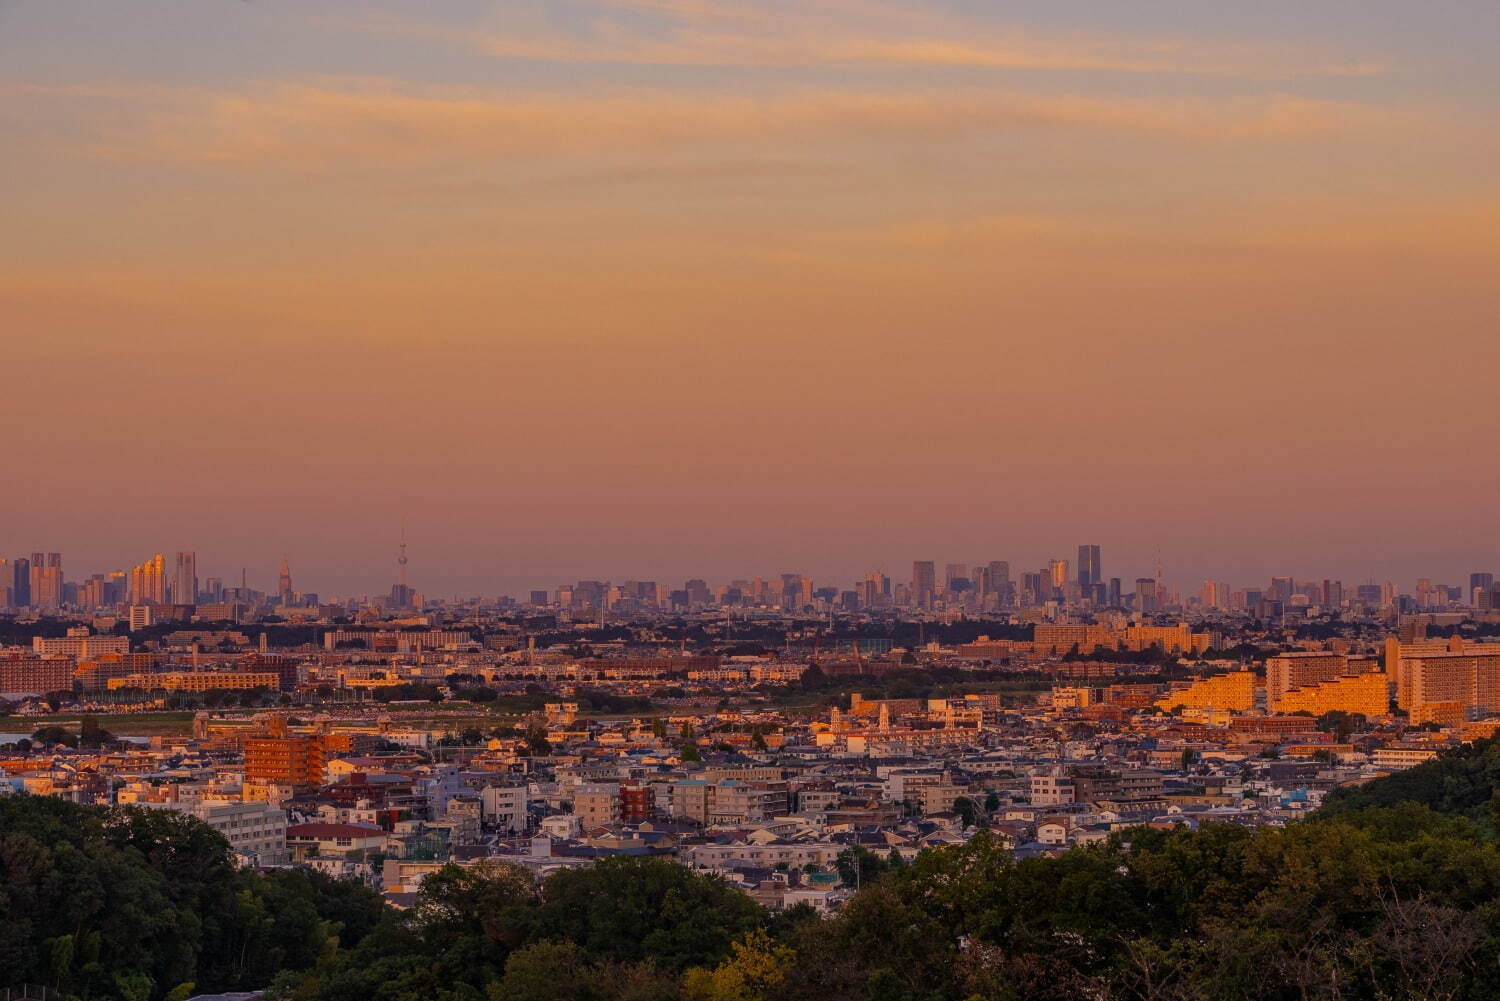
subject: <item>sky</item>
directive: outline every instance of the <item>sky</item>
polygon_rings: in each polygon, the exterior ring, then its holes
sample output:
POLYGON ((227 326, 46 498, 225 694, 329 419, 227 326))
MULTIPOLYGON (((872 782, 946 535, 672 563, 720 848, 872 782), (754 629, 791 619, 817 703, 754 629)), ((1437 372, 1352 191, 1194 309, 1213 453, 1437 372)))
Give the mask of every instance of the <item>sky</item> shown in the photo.
POLYGON ((716 580, 797 571, 843 586, 871 568, 906 578, 912 560, 1011 560, 1013 573, 1100 543, 1106 575, 1146 576, 1160 557, 1170 586, 1262 583, 1272 575, 1460 583, 1469 571, 1500 569, 1493 517, 1500 477, 1489 449, 1500 360, 1500 62, 1500 5, 1464 0, 1259 0, 916 0, 410 0, 0 0, 0 554, 62 550, 69 577, 128 566, 158 551, 197 550, 201 572, 271 588, 283 554, 300 588, 347 595, 389 588, 402 517, 407 518, 412 583, 431 596, 514 593, 576 579, 716 580))

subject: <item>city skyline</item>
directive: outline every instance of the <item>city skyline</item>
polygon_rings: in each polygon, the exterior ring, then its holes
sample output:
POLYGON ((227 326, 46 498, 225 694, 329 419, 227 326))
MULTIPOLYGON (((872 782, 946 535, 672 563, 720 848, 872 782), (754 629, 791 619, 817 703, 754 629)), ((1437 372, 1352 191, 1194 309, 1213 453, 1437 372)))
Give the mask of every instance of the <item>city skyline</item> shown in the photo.
MULTIPOLYGON (((1070 556, 1025 559, 978 555, 961 562, 935 558, 898 561, 870 561, 863 570, 820 573, 795 565, 724 568, 718 574, 691 567, 677 574, 648 572, 650 567, 626 567, 613 574, 586 569, 576 573, 558 573, 547 579, 521 580, 508 586, 471 589, 444 588, 413 577, 410 591, 430 599, 504 596, 524 600, 528 594, 585 581, 599 581, 617 585, 627 581, 645 581, 676 589, 686 582, 705 581, 711 586, 723 586, 739 580, 774 580, 787 573, 805 576, 819 588, 855 589, 869 573, 885 574, 891 582, 919 591, 916 568, 927 564, 932 589, 940 594, 957 571, 969 572, 971 582, 986 564, 1004 564, 1008 582, 1019 588, 1024 577, 1035 573, 1060 589, 1064 582, 1085 587, 1085 574, 1101 587, 1118 580, 1126 594, 1133 592, 1136 582, 1161 576, 1168 589, 1184 601, 1201 596, 1205 587, 1235 591, 1264 588, 1280 577, 1299 583, 1331 580, 1351 591, 1360 585, 1389 585, 1396 595, 1419 590, 1421 582, 1468 591, 1476 575, 1493 579, 1494 573, 1481 568, 1495 564, 1475 561, 1467 569, 1445 573, 1430 571, 1404 578, 1373 573, 1353 574, 1314 569, 1300 570, 1280 566, 1260 577, 1221 568, 1202 575, 1171 573, 1165 563, 1123 568, 1108 558, 1112 548, 1098 544, 1079 544, 1077 561, 1070 556), (1085 551, 1092 552, 1092 563, 1084 563, 1085 551)), ((100 575, 116 574, 130 593, 148 601, 193 603, 180 597, 186 581, 218 580, 224 588, 245 587, 271 596, 310 593, 346 599, 385 593, 406 579, 402 572, 406 545, 399 543, 389 564, 389 584, 374 580, 342 586, 330 586, 316 569, 308 570, 286 553, 269 563, 263 560, 235 564, 211 557, 200 573, 200 550, 163 549, 117 566, 92 565, 80 560, 63 565, 64 552, 23 549, 10 556, 0 555, 0 562, 11 567, 19 557, 34 565, 38 555, 74 585, 100 575), (299 585, 312 580, 312 586, 292 588, 292 571, 299 585), (140 582, 143 570, 151 583, 140 582)), ((427 567, 441 581, 442 567, 427 567)))
POLYGON ((0 527, 14 548, 67 547, 94 565, 133 565, 135 540, 181 541, 234 567, 283 550, 333 588, 386 577, 393 527, 409 511, 426 567, 445 567, 444 590, 489 588, 640 567, 671 577, 770 563, 847 577, 869 562, 1010 550, 1015 559, 1071 557, 1077 526, 1108 535, 1119 561, 1199 578, 1229 565, 1267 576, 1271 560, 1404 579, 1490 561, 1495 478, 1474 453, 1500 352, 1493 328, 1500 72, 1479 40, 1495 36, 1495 8, 1471 3, 1259 4, 931 4, 558 0, 548 3, 91 3, 57 0, 0 7, 0 119, 8 130, 0 282, 6 459, 21 488, 0 492, 0 527))

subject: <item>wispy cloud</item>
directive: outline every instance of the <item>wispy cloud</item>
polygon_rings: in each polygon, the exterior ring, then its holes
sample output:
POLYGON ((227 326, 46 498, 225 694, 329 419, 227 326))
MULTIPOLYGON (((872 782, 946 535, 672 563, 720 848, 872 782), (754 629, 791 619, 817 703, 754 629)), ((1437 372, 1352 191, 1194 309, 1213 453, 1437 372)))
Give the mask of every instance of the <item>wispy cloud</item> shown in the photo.
MULTIPOLYGON (((806 90, 755 96, 653 90, 584 95, 412 87, 383 81, 265 82, 234 91, 185 91, 166 99, 151 89, 133 116, 113 90, 83 146, 99 156, 311 170, 354 165, 374 167, 494 158, 577 156, 608 152, 711 151, 744 144, 763 156, 779 142, 801 150, 810 144, 861 141, 947 141, 979 136, 1055 130, 1136 134, 1153 139, 1196 143, 1276 141, 1389 132, 1417 118, 1414 111, 1280 95, 1215 99, 1107 99, 1085 96, 1045 96, 967 88, 895 93, 806 90)), ((88 118, 74 96, 70 112, 88 118)))
POLYGON ((1305 76, 1366 76, 1385 72, 1382 61, 1364 56, 1332 57, 1299 45, 1060 33, 1050 35, 929 7, 895 5, 868 0, 766 0, 760 3, 721 3, 716 0, 574 0, 560 5, 574 16, 565 19, 533 17, 525 4, 504 4, 483 27, 465 30, 373 14, 359 22, 368 30, 448 41, 508 59, 604 64, 778 68, 848 66, 900 68, 940 67, 1211 76, 1269 80, 1305 76))

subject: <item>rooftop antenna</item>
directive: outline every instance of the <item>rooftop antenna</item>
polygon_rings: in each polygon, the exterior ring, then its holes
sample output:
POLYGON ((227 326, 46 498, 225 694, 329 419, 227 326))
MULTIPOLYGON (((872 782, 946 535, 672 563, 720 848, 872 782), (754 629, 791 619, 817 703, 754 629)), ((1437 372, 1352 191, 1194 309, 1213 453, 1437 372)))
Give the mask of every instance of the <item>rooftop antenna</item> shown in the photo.
POLYGON ((407 565, 408 561, 406 535, 406 515, 403 513, 401 521, 401 533, 398 551, 399 584, 401 588, 401 593, 404 599, 407 592, 407 565))

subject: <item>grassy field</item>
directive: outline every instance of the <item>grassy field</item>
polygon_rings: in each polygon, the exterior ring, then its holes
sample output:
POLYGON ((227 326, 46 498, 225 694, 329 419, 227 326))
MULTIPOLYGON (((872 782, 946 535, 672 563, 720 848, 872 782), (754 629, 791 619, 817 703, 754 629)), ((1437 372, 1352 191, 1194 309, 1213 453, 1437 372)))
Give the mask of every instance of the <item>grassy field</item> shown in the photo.
MULTIPOLYGON (((180 735, 190 733, 194 713, 189 711, 87 714, 97 719, 101 727, 109 732, 125 736, 180 735)), ((45 726, 59 725, 75 729, 83 714, 73 713, 62 713, 48 716, 18 716, 0 717, 0 734, 28 735, 45 726)))

